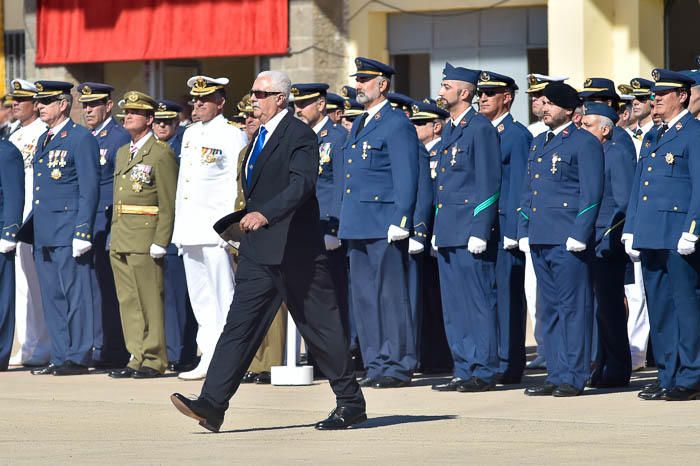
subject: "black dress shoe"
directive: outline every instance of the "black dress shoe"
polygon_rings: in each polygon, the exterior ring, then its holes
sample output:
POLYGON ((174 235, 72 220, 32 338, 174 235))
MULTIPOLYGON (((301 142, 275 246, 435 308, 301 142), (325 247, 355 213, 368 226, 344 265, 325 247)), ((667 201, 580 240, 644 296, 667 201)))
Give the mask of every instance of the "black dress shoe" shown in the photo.
POLYGON ((370 377, 366 377, 362 379, 357 383, 362 387, 372 387, 376 381, 376 379, 370 377))
POLYGON ((403 380, 392 377, 387 376, 383 376, 378 379, 372 384, 372 388, 382 389, 389 388, 395 388, 406 387, 410 385, 411 381, 409 380, 403 380))
POLYGON ((640 391, 637 396, 643 400, 652 401, 666 401, 669 390, 659 386, 659 387, 654 390, 653 389, 645 390, 640 391))
POLYGON ((174 406, 183 414, 198 421, 199 425, 213 432, 219 432, 221 426, 223 422, 224 413, 212 407, 210 403, 202 399, 190 399, 179 393, 173 393, 170 398, 174 406))
POLYGON ((656 381, 644 385, 642 389, 642 391, 656 391, 660 389, 661 387, 660 383, 657 379, 656 381))
POLYGON ((129 367, 125 367, 125 368, 118 369, 110 371, 109 376, 109 377, 117 379, 127 378, 131 378, 136 371, 136 370, 133 369, 129 367))
POLYGON ((137 379, 147 379, 160 377, 164 374, 154 369, 149 367, 143 366, 137 371, 132 374, 132 378, 137 379))
POLYGON ((543 384, 534 386, 528 387, 524 390, 524 394, 528 396, 551 396, 557 387, 553 384, 549 382, 544 382, 543 384))
POLYGON ((487 382, 484 380, 477 377, 471 377, 471 378, 458 384, 456 391, 464 393, 477 392, 483 392, 492 390, 495 388, 495 384, 487 382))
POLYGON ((587 386, 600 389, 609 388, 623 388, 629 386, 629 380, 625 381, 626 380, 616 380, 600 379, 594 382, 593 381, 587 386))
POLYGON ((258 375, 254 380, 255 384, 271 384, 271 373, 269 372, 264 371, 259 374, 258 375))
POLYGON ((341 406, 335 408, 330 414, 328 418, 315 424, 315 429, 320 430, 339 430, 348 428, 356 424, 366 421, 367 417, 365 409, 358 407, 353 407, 341 406))
POLYGON ((561 384, 551 393, 555 397, 572 397, 581 395, 584 391, 569 384, 561 384))
POLYGON ((169 361, 167 367, 167 371, 174 372, 180 372, 176 369, 178 369, 178 364, 177 362, 169 361))
POLYGON ((686 387, 682 386, 677 386, 669 390, 666 394, 666 401, 684 401, 695 400, 700 398, 700 390, 686 387))
POLYGON ((248 371, 244 375, 240 383, 244 384, 247 383, 254 383, 256 378, 259 374, 259 373, 252 372, 248 371))
POLYGON ((494 384, 509 385, 520 384, 521 380, 521 376, 517 376, 506 374, 497 374, 494 378, 494 384))
POLYGON ((60 366, 55 368, 53 372, 53 376, 66 376, 81 375, 88 374, 89 370, 87 366, 82 365, 74 363, 72 361, 68 361, 60 366))
POLYGON ((456 391, 458 384, 465 380, 459 377, 454 377, 449 381, 445 383, 437 384, 432 384, 432 390, 444 392, 449 392, 456 391))
POLYGON ((59 366, 52 364, 48 365, 40 368, 34 369, 30 371, 32 375, 52 375, 54 371, 59 366))

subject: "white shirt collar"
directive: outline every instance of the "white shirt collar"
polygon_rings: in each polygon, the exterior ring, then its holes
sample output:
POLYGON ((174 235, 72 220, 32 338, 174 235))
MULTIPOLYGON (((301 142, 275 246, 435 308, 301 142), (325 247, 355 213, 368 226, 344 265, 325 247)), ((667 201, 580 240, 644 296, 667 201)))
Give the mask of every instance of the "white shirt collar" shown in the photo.
POLYGON ((441 139, 441 137, 439 137, 425 144, 426 150, 429 152, 441 139))
POLYGON ((266 135, 265 142, 266 142, 275 130, 281 121, 286 115, 289 109, 285 108, 273 117, 271 120, 261 126, 264 126, 267 132, 267 137, 266 135))
POLYGON ((506 112, 501 116, 494 120, 492 120, 492 124, 495 128, 496 127, 509 115, 509 112, 506 112))
POLYGON ((389 103, 390 102, 386 99, 381 102, 377 104, 376 104, 370 108, 365 110, 367 114, 366 118, 365 119, 365 124, 371 120, 383 107, 389 103))
POLYGON ((206 122, 202 122, 202 125, 205 126, 225 119, 223 115, 224 114, 218 114, 212 119, 206 122))
POLYGON ((154 132, 150 131, 148 133, 135 142, 132 141, 130 148, 131 147, 136 147, 137 151, 141 149, 150 138, 153 134, 153 133, 154 132))
POLYGON ((110 115, 100 126, 93 130, 92 131, 93 134, 96 135, 109 124, 112 119, 112 118, 110 115))
POLYGON ((54 127, 53 128, 49 128, 49 131, 54 135, 58 134, 67 124, 71 122, 71 118, 66 118, 66 119, 54 127))
POLYGON ((682 118, 689 112, 687 111, 689 110, 685 109, 684 110, 671 120, 667 123, 666 123, 669 128, 673 126, 682 118))
POLYGON ((553 129, 548 130, 555 134, 555 136, 562 132, 562 131, 570 125, 574 123, 570 121, 554 129, 553 129))
POLYGON ((636 125, 638 126, 636 127, 641 129, 643 134, 645 134, 653 128, 654 123, 652 118, 648 123, 642 126, 636 125))
POLYGON ((318 123, 313 127, 313 131, 317 134, 320 132, 325 125, 329 119, 329 117, 328 116, 324 116, 324 118, 318 123))
POLYGON ((472 106, 470 104, 467 109, 463 112, 455 119, 451 119, 450 122, 453 126, 457 126, 462 119, 467 115, 470 110, 472 110, 472 106))

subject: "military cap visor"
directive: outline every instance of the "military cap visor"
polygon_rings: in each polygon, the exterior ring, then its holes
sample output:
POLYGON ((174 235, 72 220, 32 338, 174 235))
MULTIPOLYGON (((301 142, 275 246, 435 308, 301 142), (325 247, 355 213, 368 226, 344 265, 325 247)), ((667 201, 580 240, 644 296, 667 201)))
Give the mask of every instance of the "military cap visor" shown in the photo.
POLYGON ((161 120, 162 119, 175 119, 182 110, 182 106, 173 101, 167 100, 158 100, 157 103, 157 107, 154 115, 155 119, 161 120))
POLYGON ((9 95, 13 97, 33 97, 37 94, 36 86, 32 83, 28 81, 21 79, 15 79, 11 81, 11 85, 12 89, 9 95))
POLYGON ((518 90, 518 86, 513 79, 507 76, 487 71, 481 71, 477 85, 477 89, 499 89, 504 88, 514 90, 518 90))
POLYGON ((329 110, 333 110, 342 109, 344 104, 344 99, 337 94, 332 93, 328 92, 326 95, 326 108, 329 110))
POLYGON ((149 95, 136 91, 130 91, 124 94, 124 98, 119 103, 120 108, 124 110, 142 110, 154 112, 158 106, 156 101, 149 95))
POLYGON ((321 83, 304 83, 302 84, 293 84, 291 88, 290 92, 293 97, 295 102, 307 100, 325 96, 329 87, 327 84, 321 83))
POLYGON ((390 66, 375 60, 363 57, 359 57, 355 59, 356 72, 350 76, 355 77, 361 77, 374 78, 379 76, 390 77, 395 73, 395 70, 390 66))
POLYGON ((80 84, 77 88, 79 95, 78 102, 87 102, 96 101, 109 98, 114 89, 111 85, 100 83, 86 82, 80 84))
POLYGON ((223 77, 221 78, 213 78, 206 76, 195 76, 187 80, 187 86, 190 87, 190 95, 195 96, 206 96, 224 88, 229 82, 228 78, 223 77))
POLYGON ((657 68, 652 71, 652 76, 655 82, 652 88, 652 92, 658 92, 672 90, 679 90, 684 88, 688 89, 694 85, 695 80, 680 72, 657 68))
POLYGON ((537 93, 542 92, 547 85, 552 82, 563 82, 568 79, 568 77, 562 76, 552 76, 535 73, 532 73, 527 76, 528 84, 528 88, 525 93, 537 93))
POLYGON ((69 94, 73 86, 71 83, 60 81, 38 81, 34 83, 38 92, 33 97, 38 100, 41 99, 58 96, 64 94, 69 94))

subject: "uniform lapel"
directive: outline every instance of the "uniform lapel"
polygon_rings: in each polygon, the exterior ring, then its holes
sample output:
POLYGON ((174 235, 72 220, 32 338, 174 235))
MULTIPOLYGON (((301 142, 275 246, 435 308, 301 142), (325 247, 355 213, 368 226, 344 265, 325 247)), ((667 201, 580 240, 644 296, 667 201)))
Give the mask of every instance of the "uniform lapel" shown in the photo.
POLYGON ((53 137, 46 147, 43 152, 47 152, 51 150, 60 145, 60 141, 66 137, 67 137, 72 128, 73 124, 72 120, 69 119, 68 121, 59 132, 53 135, 53 137))
POLYGON ((668 128, 664 134, 658 137, 656 147, 655 149, 663 145, 668 143, 674 139, 675 139, 679 132, 684 128, 688 121, 691 117, 691 113, 688 113, 672 126, 668 128))
POLYGON ((574 127, 572 122, 550 141, 547 145, 543 147, 543 153, 547 153, 554 150, 565 142, 565 141, 575 129, 575 125, 574 127))
POLYGON ((142 162, 145 155, 149 153, 152 146, 155 142, 155 136, 151 135, 149 139, 137 152, 135 156, 131 161, 127 163, 125 171, 127 171, 134 167, 137 164, 142 162))

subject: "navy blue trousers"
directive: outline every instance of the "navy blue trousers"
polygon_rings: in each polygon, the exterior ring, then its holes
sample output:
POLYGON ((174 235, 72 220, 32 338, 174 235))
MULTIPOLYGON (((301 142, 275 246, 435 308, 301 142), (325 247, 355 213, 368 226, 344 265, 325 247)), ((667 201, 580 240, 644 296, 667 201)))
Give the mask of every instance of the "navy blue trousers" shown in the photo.
POLYGON ((698 283, 700 276, 700 255, 696 253, 683 257, 673 250, 642 250, 641 255, 643 275, 647 297, 653 350, 659 373, 659 380, 664 389, 679 385, 689 388, 700 388, 700 301, 698 283))
POLYGON ((469 252, 466 247, 450 247, 438 249, 438 261, 443 312, 446 336, 454 361, 454 376, 466 379, 477 377, 487 382, 492 382, 498 370, 497 309, 496 272, 496 243, 490 241, 486 253, 475 255, 469 252))
POLYGON ((526 322, 526 306, 524 286, 525 274, 525 258, 523 253, 517 249, 504 250, 499 242, 497 254, 496 265, 498 336, 499 373, 510 379, 520 380, 524 371, 526 360, 525 336, 526 322))
POLYGON ((14 338, 15 318, 15 251, 7 253, 0 253, 0 371, 7 370, 14 338))
POLYGON ((415 344, 415 327, 412 321, 407 280, 408 247, 407 240, 390 243, 385 239, 374 240, 350 240, 348 246, 353 305, 359 342, 368 377, 375 378, 386 376, 402 380, 410 380, 417 362, 415 344))
POLYGON ((420 253, 409 255, 408 264, 408 289, 412 320, 414 328, 416 355, 417 361, 421 361, 421 348, 423 312, 424 300, 423 295, 424 256, 425 251, 420 253))
POLYGON ((547 246, 539 245, 531 245, 531 253, 537 281, 537 312, 542 325, 548 374, 547 381, 555 385, 568 384, 583 390, 590 375, 591 349, 593 314, 593 295, 591 272, 592 253, 588 250, 578 253, 568 252, 564 245, 547 246))
POLYGON ((46 324, 51 341, 51 364, 61 365, 68 361, 78 364, 87 365, 91 362, 93 342, 93 329, 92 262, 92 253, 88 252, 77 258, 72 258, 72 246, 62 246, 58 247, 35 247, 34 254, 46 324))
POLYGON ((186 280, 185 271, 182 257, 178 255, 176 247, 171 244, 164 259, 164 313, 167 356, 169 362, 184 364, 189 364, 195 361, 197 354, 197 348, 196 337, 198 326, 190 303, 186 280))

